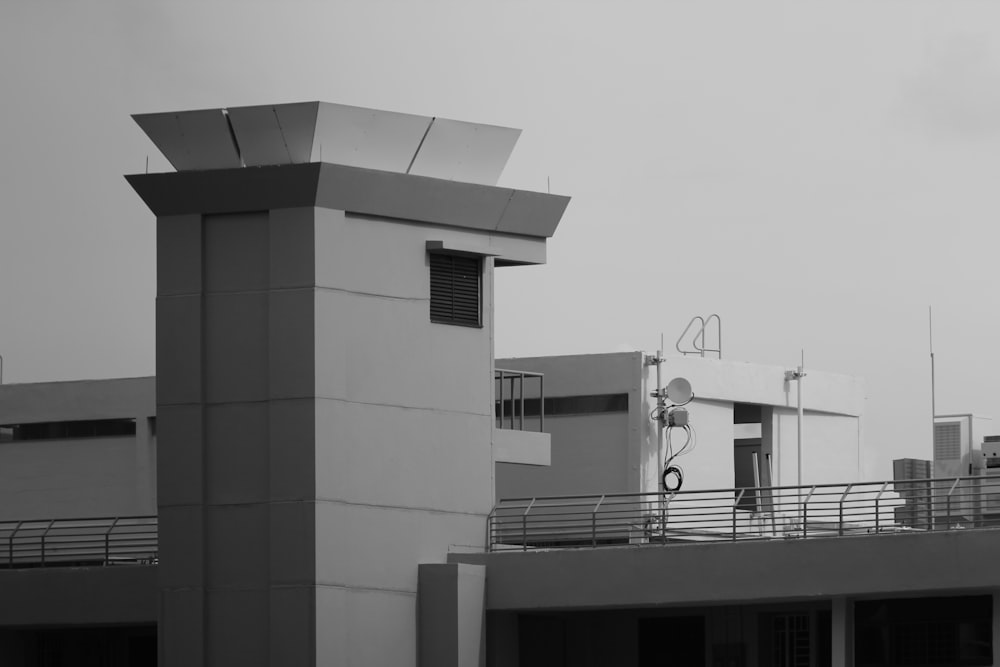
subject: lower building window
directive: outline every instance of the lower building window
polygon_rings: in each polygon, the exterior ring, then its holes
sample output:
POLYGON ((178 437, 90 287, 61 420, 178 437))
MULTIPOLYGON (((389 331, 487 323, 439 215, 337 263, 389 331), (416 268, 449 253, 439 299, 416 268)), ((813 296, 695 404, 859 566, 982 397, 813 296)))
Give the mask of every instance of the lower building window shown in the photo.
POLYGON ((948 666, 984 666, 993 664, 992 629, 992 595, 859 601, 855 605, 856 665, 866 667, 879 665, 948 666))

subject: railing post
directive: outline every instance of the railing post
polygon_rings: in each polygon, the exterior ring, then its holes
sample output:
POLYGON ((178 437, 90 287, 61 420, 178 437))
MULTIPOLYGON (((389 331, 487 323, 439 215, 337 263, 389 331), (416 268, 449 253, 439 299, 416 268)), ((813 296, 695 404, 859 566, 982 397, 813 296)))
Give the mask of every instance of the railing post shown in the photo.
POLYGON ((876 510, 875 520, 876 534, 880 534, 880 500, 889 482, 887 481, 883 483, 883 484, 876 498, 875 503, 875 512, 876 510))
POLYGON ((596 515, 605 497, 603 494, 592 511, 592 547, 596 547, 596 515))
POLYGON ((49 522, 46 528, 41 537, 41 554, 40 552, 41 559, 41 563, 44 567, 45 561, 45 542, 47 535, 53 524, 55 521, 54 519, 49 522))
POLYGON ((509 416, 509 429, 514 431, 515 423, 515 408, 516 404, 515 393, 515 380, 516 376, 512 375, 509 378, 510 384, 511 408, 509 416))
MULTIPOLYGON (((803 538, 807 538, 808 534, 808 503, 816 490, 815 484, 810 490, 805 499, 801 504, 802 510, 802 518, 803 538)), ((798 493, 801 498, 801 488, 800 486, 798 493)))
POLYGON ((522 550, 525 551, 527 550, 527 517, 535 502, 535 498, 532 499, 528 506, 525 510, 522 516, 522 550))
POLYGON ((843 504, 853 485, 854 484, 848 484, 845 490, 840 499, 839 504, 839 517, 838 532, 839 536, 843 536, 843 518, 844 514, 843 509, 843 504))
POLYGON ((105 534, 105 552, 104 565, 107 566, 110 560, 110 535, 113 530, 120 519, 120 517, 116 517, 111 524, 105 534))
POLYGON ((540 427, 539 431, 544 433, 544 416, 545 412, 544 403, 545 398, 544 391, 544 375, 539 375, 539 394, 540 392, 539 403, 540 427))
POLYGON ((14 542, 16 535, 20 528, 23 521, 18 521, 9 539, 8 560, 8 566, 13 567, 14 546, 14 542))
POLYGON ((520 412, 519 427, 522 432, 524 429, 525 407, 525 374, 521 372, 519 381, 520 399, 520 412))
POLYGON ((737 527, 736 516, 737 508, 741 501, 745 493, 746 489, 744 488, 739 490, 739 493, 732 507, 732 541, 736 541, 737 527))
POLYGON ((951 529, 952 520, 951 501, 952 495, 960 480, 961 479, 957 477, 948 492, 947 497, 946 505, 947 519, 946 529, 949 530, 951 529))

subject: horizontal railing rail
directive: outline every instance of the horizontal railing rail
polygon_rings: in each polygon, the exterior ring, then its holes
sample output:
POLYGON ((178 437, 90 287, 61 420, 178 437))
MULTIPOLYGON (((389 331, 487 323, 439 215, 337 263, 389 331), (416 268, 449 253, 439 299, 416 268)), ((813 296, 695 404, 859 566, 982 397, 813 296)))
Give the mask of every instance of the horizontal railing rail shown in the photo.
POLYGON ((130 516, 75 519, 55 519, 12 521, 0 521, 0 568, 19 568, 86 565, 153 564, 158 561, 158 522, 156 516, 130 516))
POLYGON ((512 498, 499 501, 487 518, 487 543, 490 550, 732 541, 866 535, 919 531, 1000 528, 1000 476, 962 477, 797 486, 691 490, 669 493, 616 494, 512 498))

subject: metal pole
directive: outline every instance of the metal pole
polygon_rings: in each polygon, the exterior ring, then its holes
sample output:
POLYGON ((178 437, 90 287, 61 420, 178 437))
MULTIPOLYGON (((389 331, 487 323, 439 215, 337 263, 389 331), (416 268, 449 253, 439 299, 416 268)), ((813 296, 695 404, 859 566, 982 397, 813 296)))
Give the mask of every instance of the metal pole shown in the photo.
POLYGON ((499 387, 500 391, 499 408, 499 419, 498 428, 503 429, 504 409, 504 370, 498 370, 499 376, 499 387))
POLYGON ((0 385, 4 384, 3 383, 3 357, 4 356, 0 355, 0 385))
POLYGON ((931 422, 932 430, 932 439, 931 443, 933 449, 934 437, 934 431, 936 415, 935 369, 935 365, 933 347, 933 336, 932 309, 930 305, 928 309, 929 319, 929 344, 930 358, 931 380, 931 406, 932 418, 931 422))
POLYGON ((804 350, 802 350, 800 364, 797 370, 797 406, 798 410, 797 421, 797 460, 798 468, 797 485, 801 487, 802 483, 802 438, 803 416, 802 389, 802 377, 804 377, 804 350))
MULTIPOLYGON (((658 463, 657 475, 661 492, 666 490, 663 484, 662 474, 665 461, 663 449, 664 431, 664 420, 660 417, 657 421, 657 441, 658 463)), ((656 385, 657 407, 660 411, 664 409, 665 403, 662 394, 661 370, 662 360, 662 337, 661 340, 661 348, 657 350, 656 365, 656 385)))

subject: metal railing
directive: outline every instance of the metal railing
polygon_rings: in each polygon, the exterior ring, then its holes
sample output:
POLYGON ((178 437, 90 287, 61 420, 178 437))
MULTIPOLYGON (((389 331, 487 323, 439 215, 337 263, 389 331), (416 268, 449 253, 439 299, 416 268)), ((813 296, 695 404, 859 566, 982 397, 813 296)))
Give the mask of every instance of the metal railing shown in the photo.
POLYGON ((689 354, 696 354, 705 357, 707 352, 718 353, 718 359, 722 359, 722 330, 721 317, 714 313, 706 317, 694 316, 675 343, 676 350, 685 356, 689 354), (717 336, 717 348, 707 347, 705 340, 705 331, 714 318, 717 324, 716 332, 717 336), (689 342, 693 349, 686 349, 681 347, 688 333, 697 321, 700 325, 689 342))
POLYGON ((487 544, 489 550, 581 547, 831 537, 923 531, 1000 528, 1000 476, 967 477, 773 487, 679 491, 675 493, 616 494, 501 499, 487 517, 487 544))
POLYGON ((101 517, 100 518, 9 521, 0 522, 0 568, 20 568, 87 565, 154 564, 158 559, 158 525, 156 516, 101 517))
POLYGON ((495 384, 495 406, 497 428, 516 430, 525 430, 525 417, 529 416, 538 419, 538 432, 544 432, 545 397, 544 392, 544 374, 532 372, 502 369, 494 369, 495 384), (534 396, 526 397, 526 383, 529 380, 537 382, 537 392, 529 392, 534 396))

